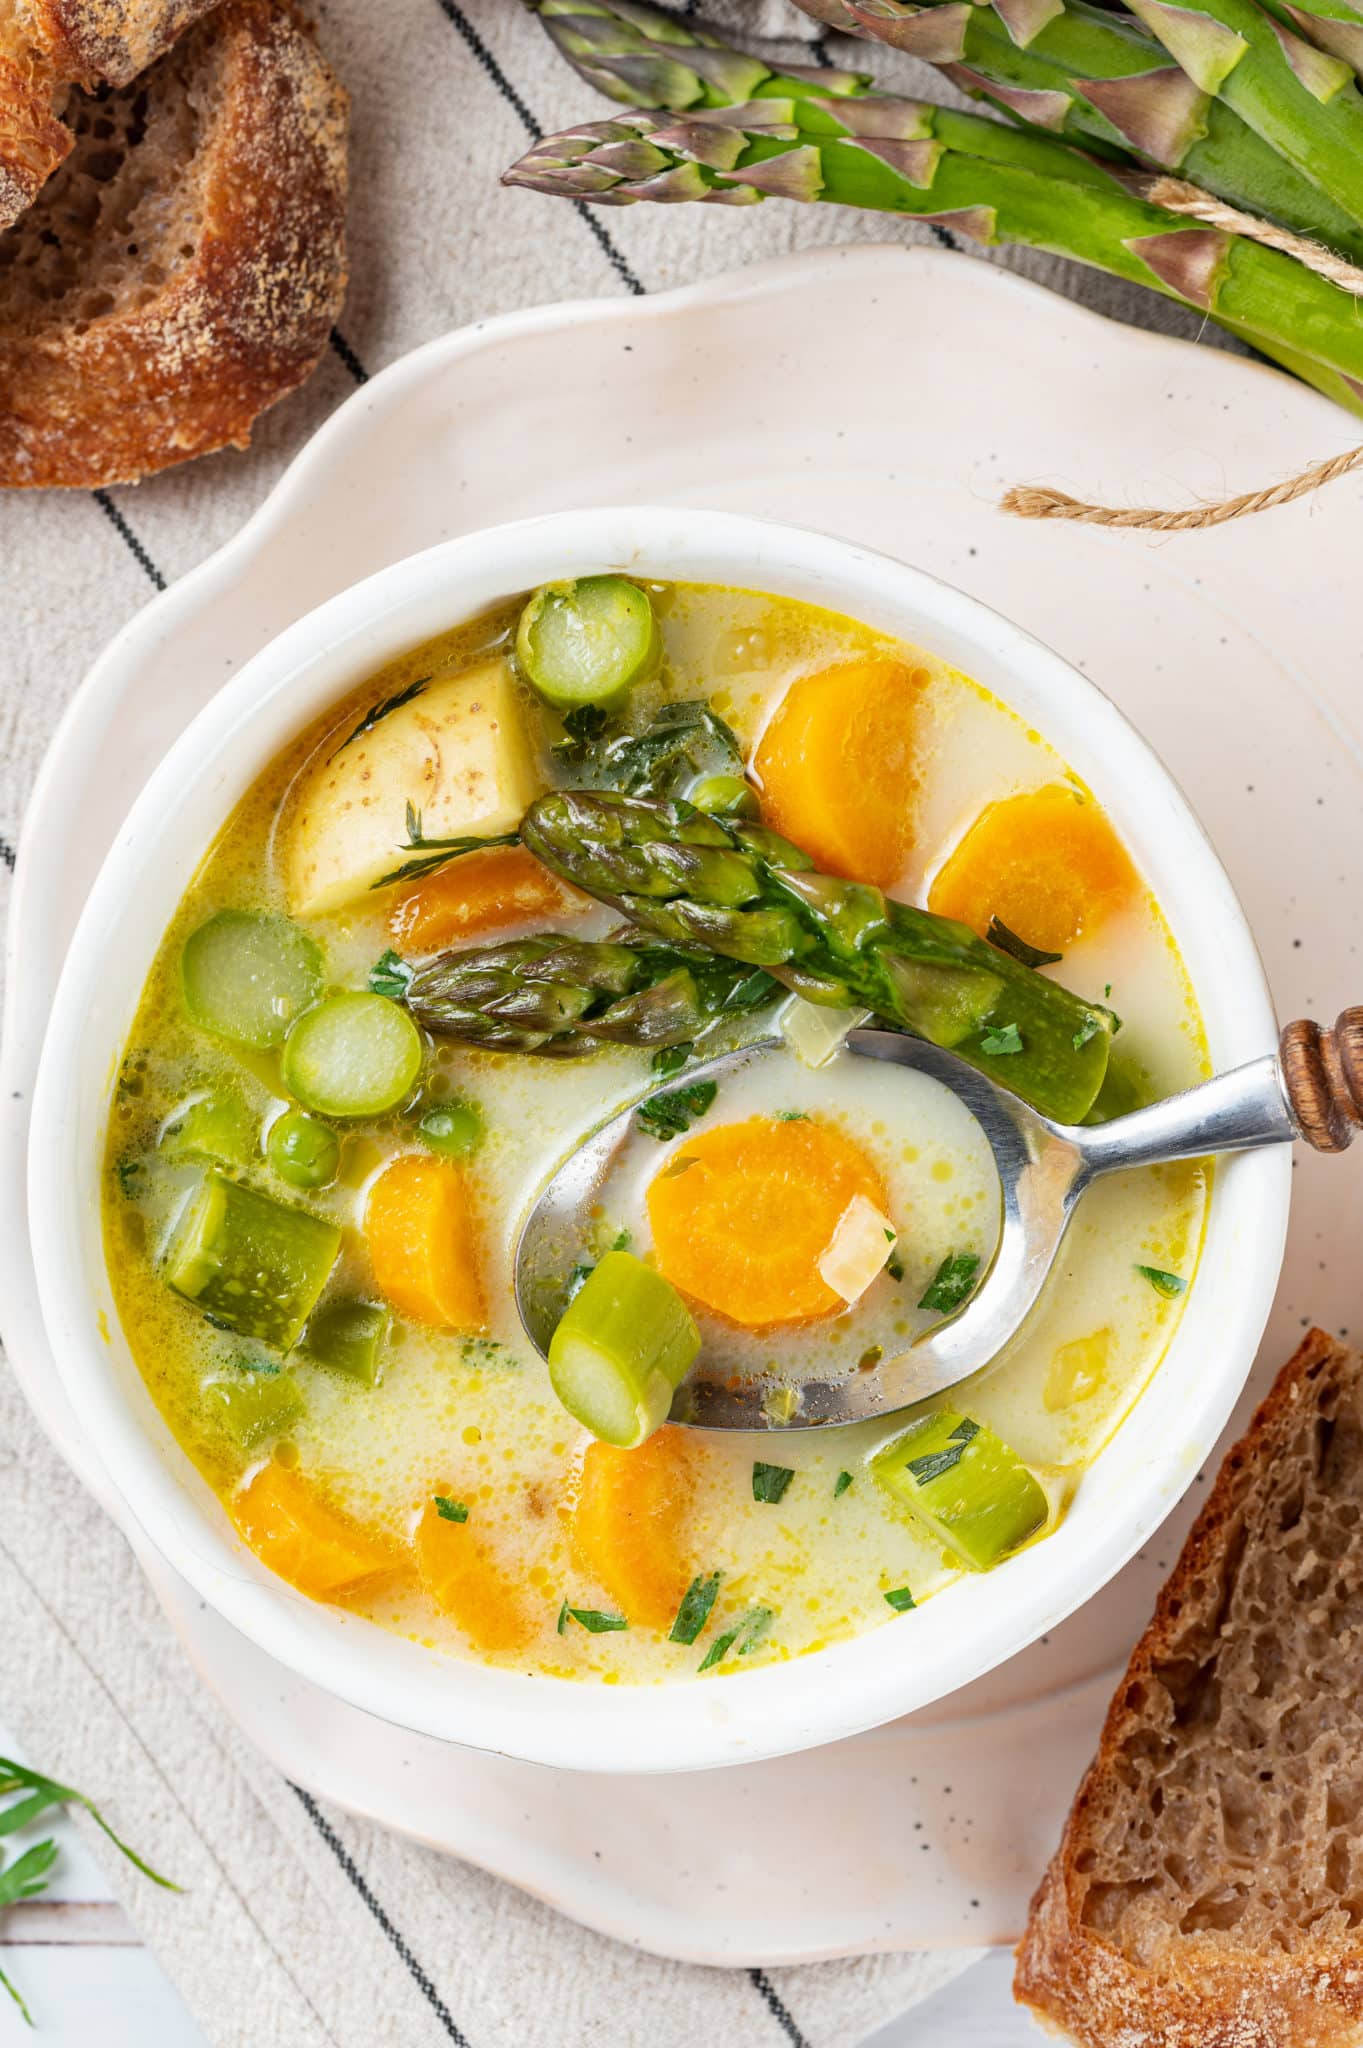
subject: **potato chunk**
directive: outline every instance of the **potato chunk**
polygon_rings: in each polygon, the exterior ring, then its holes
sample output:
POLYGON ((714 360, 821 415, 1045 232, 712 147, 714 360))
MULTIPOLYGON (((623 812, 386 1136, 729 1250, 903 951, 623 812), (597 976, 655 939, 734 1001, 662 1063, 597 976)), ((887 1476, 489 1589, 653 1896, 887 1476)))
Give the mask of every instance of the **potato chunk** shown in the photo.
POLYGON ((542 785, 534 764, 511 670, 504 660, 493 657, 470 670, 436 676, 418 694, 339 746, 304 775, 294 800, 283 853, 290 908, 303 917, 333 910, 361 897, 405 860, 408 803, 420 813, 424 837, 491 836, 513 830, 542 785))

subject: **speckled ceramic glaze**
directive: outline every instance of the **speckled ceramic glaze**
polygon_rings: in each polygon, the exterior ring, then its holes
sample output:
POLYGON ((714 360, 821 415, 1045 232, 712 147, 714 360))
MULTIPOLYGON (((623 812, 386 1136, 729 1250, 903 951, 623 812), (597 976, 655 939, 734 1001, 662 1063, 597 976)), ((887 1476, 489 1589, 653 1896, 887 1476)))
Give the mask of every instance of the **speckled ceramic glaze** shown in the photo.
MULTIPOLYGON (((1359 500, 1357 487, 1245 526, 1161 544, 1004 522, 991 505, 1001 482, 1044 475, 1072 487, 1160 498, 1257 481, 1345 443, 1349 423, 1269 372, 1117 329, 991 270, 931 254, 886 249, 807 257, 645 305, 564 307, 437 342, 375 382, 319 436, 240 540, 153 606, 99 665, 58 738, 27 828, 53 851, 20 875, 9 942, 26 970, 10 977, 4 1109, 4 1186, 15 1198, 37 1039, 75 911, 134 791, 217 679, 298 614, 387 560, 497 519, 588 499, 715 503, 837 530, 935 571, 1009 613, 1095 676, 1164 754, 1212 832, 1265 950, 1280 1014, 1339 1008, 1361 935, 1345 889, 1362 773, 1341 616, 1359 500), (912 389, 839 390, 836 404, 807 405, 850 320, 871 349, 916 335, 912 389), (82 838, 43 833, 44 807, 80 801, 82 838), (532 503, 517 452, 531 433, 539 450, 532 503), (577 457, 586 433, 596 454, 589 477, 577 457), (706 391, 705 436, 695 434, 698 389, 706 391), (1007 324, 1007 365, 988 340, 1007 324)), ((156 1558, 146 1561, 196 1658, 253 1735, 304 1782, 512 1876, 608 1932, 701 1960, 790 1959, 873 1947, 1004 1938, 1013 1930, 1101 1710, 1104 1671, 1135 1634, 1174 1531, 1053 1637, 927 1713, 826 1751, 693 1780, 618 1780, 615 1826, 601 1833, 583 1781, 526 1767, 400 1734, 282 1674, 195 1604, 156 1558), (734 1859, 739 1839, 762 1841, 761 1884, 734 1859)), ((1309 1160, 1299 1170, 1293 1240, 1269 1355, 1284 1353, 1306 1313, 1338 1327, 1348 1268, 1328 1254, 1358 1240, 1361 1198, 1309 1160)), ((103 1492, 97 1457, 63 1406, 42 1346, 25 1246, 17 1233, 3 1251, 5 1336, 32 1400, 69 1459, 103 1492)))

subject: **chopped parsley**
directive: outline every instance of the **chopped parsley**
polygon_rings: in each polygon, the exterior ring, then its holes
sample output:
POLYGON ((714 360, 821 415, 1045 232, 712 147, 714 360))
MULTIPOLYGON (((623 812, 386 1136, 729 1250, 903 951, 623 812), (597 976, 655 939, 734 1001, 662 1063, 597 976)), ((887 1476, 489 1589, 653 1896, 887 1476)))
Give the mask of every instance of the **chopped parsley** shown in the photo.
POLYGON ((1010 1023, 994 1027, 984 1032, 980 1040, 981 1051, 991 1056, 1019 1055, 1023 1050, 1023 1041, 1017 1023, 1010 1023))
POLYGON ((952 1312, 963 1304, 972 1292, 981 1261, 977 1253, 963 1252, 949 1254, 942 1260, 933 1279, 919 1300, 918 1307, 945 1314, 952 1312))
POLYGON ((677 1073, 686 1065, 694 1050, 693 1041, 688 1041, 678 1045, 661 1048, 654 1053, 651 1062, 651 1071, 660 1078, 666 1079, 677 1073))
POLYGON ((1073 1036, 1072 1044, 1078 1051, 1103 1029, 1101 1021, 1097 1016, 1090 1015, 1081 1024, 1073 1036))
POLYGON ((968 1445, 979 1432, 979 1423, 965 1417, 951 1432, 946 1445, 942 1449, 908 1461, 905 1468, 915 1479, 920 1486, 924 1486, 952 1471, 960 1462, 968 1445))
POLYGON ((1157 1293, 1168 1299, 1179 1297, 1186 1289, 1187 1283, 1183 1277, 1163 1269, 1143 1264, 1137 1264, 1134 1269, 1144 1277, 1157 1293))
POLYGON ((810 1120, 807 1112, 799 1110, 782 1110, 777 1113, 778 1120, 785 1121, 810 1120))
POLYGON ((142 1161, 123 1159, 116 1164, 115 1173, 120 1191, 124 1198, 131 1200, 135 1198, 137 1193, 137 1180, 143 1169, 142 1161))
POLYGON ((371 968, 368 977, 369 991, 397 1001, 402 1000, 416 971, 393 948, 387 948, 371 968))
POLYGON ((617 1234, 610 1246, 610 1250, 618 1252, 628 1250, 632 1242, 632 1232, 627 1228, 622 1228, 617 1234))
POLYGON ((668 1639, 675 1643, 689 1645, 694 1643, 710 1616, 721 1582, 721 1574, 717 1571, 708 1575, 698 1575, 691 1583, 682 1599, 668 1639))
POLYGON ((636 1120, 641 1129, 662 1143, 688 1132, 693 1120, 702 1116, 711 1108, 717 1093, 717 1084, 711 1080, 703 1080, 653 1096, 641 1103, 636 1111, 636 1120))
POLYGON ((737 1655, 748 1655, 760 1643, 773 1616, 773 1610, 762 1605, 748 1610, 736 1624, 715 1639, 698 1668, 701 1673, 722 1662, 737 1645, 737 1655))
POLYGON ((902 1261, 897 1253, 892 1252, 886 1261, 885 1270, 892 1281, 899 1282, 903 1281, 905 1269, 902 1261))
POLYGON ((833 1496, 835 1500, 841 1497, 853 1484, 853 1474, 845 1469, 838 1474, 833 1487, 833 1496))
POLYGON ((465 1503, 437 1493, 433 1498, 440 1518, 459 1524, 467 1522, 469 1511, 465 1503))
POLYGON ((597 1634, 621 1631, 628 1629, 628 1620, 622 1615, 595 1610, 572 1607, 565 1602, 560 1614, 559 1633, 563 1632, 566 1625, 566 1618, 571 1618, 591 1634, 597 1634))
POLYGON ((1010 955, 1025 966, 1035 969, 1062 961, 1063 953, 1036 948, 1013 932, 996 916, 992 916, 986 934, 987 941, 998 949, 1010 955))
POLYGON ((885 1592, 884 1599, 893 1609, 899 1612, 907 1611, 914 1608, 916 1604, 913 1594, 906 1585, 885 1592))
POLYGON ((757 1461, 752 1467, 752 1494, 756 1502, 767 1504, 777 1504, 782 1500, 794 1476, 793 1468, 757 1461))
POLYGON ((565 1633, 569 1614, 568 1604, 565 1597, 561 1604, 557 1619, 556 1626, 557 1633, 561 1636, 565 1633))

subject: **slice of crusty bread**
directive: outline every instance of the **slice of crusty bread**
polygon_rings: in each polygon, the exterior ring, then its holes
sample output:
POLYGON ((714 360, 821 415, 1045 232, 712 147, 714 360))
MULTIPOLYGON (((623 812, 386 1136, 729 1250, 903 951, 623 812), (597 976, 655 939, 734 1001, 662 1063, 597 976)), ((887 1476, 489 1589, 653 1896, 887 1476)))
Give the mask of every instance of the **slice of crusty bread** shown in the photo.
POLYGON ((1303 1342, 1225 1462, 1110 1707, 1097 1757, 1080 1788, 1059 1849, 1035 1898, 1017 1964, 1015 1995, 1087 2048, 1339 2048, 1363 2038, 1363 1357, 1315 1330, 1303 1342))
POLYGON ((0 484, 86 486, 128 481, 229 443, 245 446, 253 419, 304 379, 324 349, 345 285, 346 98, 293 8, 276 0, 225 0, 129 87, 74 93, 66 111, 77 140, 71 155, 20 221, 0 236, 0 484))
POLYGON ((73 86, 123 85, 131 81, 217 0, 0 0, 0 229, 9 226, 26 210, 50 175, 69 153, 76 138, 62 116, 73 86))

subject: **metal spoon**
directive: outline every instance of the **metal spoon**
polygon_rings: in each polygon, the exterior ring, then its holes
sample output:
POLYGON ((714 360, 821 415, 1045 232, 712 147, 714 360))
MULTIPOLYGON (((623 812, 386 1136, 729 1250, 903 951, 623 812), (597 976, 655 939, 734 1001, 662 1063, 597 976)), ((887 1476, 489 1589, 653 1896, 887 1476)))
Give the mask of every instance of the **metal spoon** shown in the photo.
MULTIPOLYGON (((1001 1231, 988 1272, 962 1309, 868 1372, 851 1366, 836 1376, 803 1380, 794 1413, 773 1413, 771 1379, 735 1376, 731 1365, 708 1366, 704 1352, 677 1394, 672 1420, 706 1428, 751 1430, 848 1424, 888 1415, 946 1390, 987 1364, 1016 1333, 1038 1299, 1079 1199, 1096 1178, 1130 1168, 1305 1139, 1320 1151, 1343 1151, 1363 1123, 1363 1007, 1343 1012, 1330 1033, 1306 1020, 1286 1027, 1278 1051, 1145 1109, 1091 1128, 1053 1123, 949 1053, 895 1031, 854 1029, 844 1043, 851 1054, 924 1072, 953 1092, 976 1119, 992 1151, 1003 1194, 1001 1231)), ((515 1247, 514 1282, 518 1312, 532 1344, 544 1356, 561 1308, 563 1273, 586 1237, 590 1212, 630 1131, 637 1107, 660 1088, 651 1088, 592 1131, 561 1163, 531 1209, 515 1247)), ((784 1047, 781 1038, 766 1038, 688 1069, 686 1081, 716 1079, 784 1047)))

